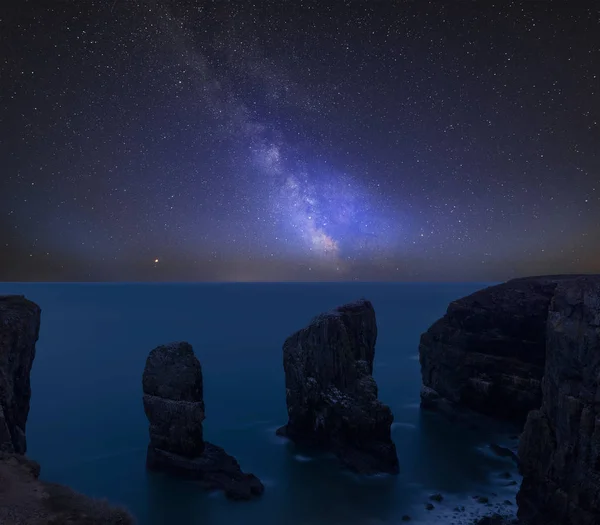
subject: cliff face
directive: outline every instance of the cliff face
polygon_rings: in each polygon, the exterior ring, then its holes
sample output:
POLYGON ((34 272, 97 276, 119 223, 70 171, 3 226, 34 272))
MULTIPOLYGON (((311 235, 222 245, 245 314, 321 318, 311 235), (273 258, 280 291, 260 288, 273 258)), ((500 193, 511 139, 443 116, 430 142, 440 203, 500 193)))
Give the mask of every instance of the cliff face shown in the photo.
POLYGON ((150 442, 147 453, 147 465, 149 469, 164 471, 196 480, 204 488, 210 490, 223 490, 229 499, 248 499, 262 494, 264 487, 256 476, 242 472, 238 462, 221 448, 203 440, 203 422, 205 418, 202 371, 200 363, 188 343, 181 342, 160 346, 152 350, 147 359, 142 380, 144 409, 150 424, 150 442))
POLYGON ((315 445, 334 452, 346 466, 355 471, 367 474, 380 472, 397 473, 399 469, 395 446, 391 439, 391 425, 393 418, 391 410, 377 399, 377 386, 372 376, 377 330, 374 308, 369 301, 363 300, 339 307, 332 311, 318 316, 305 328, 291 335, 283 344, 283 359, 286 387, 286 399, 289 419, 287 425, 278 430, 278 434, 283 435, 299 443, 315 445))
POLYGON ((598 525, 600 519, 600 279, 580 278, 573 282, 561 284, 557 287, 549 312, 546 345, 546 363, 542 386, 543 402, 540 409, 530 413, 521 438, 519 452, 523 481, 517 499, 519 506, 519 516, 533 525, 598 525))
POLYGON ((31 393, 30 382, 30 373, 35 355, 35 348, 40 326, 40 307, 22 296, 0 296, 0 524, 15 525, 134 525, 134 518, 124 509, 116 508, 103 501, 96 500, 76 492, 64 486, 39 480, 40 466, 23 455, 26 450, 25 428, 29 410, 31 393))
POLYGON ((446 406, 459 405, 495 417, 523 423, 529 411, 541 406, 541 383, 545 358, 546 322, 550 302, 560 277, 538 278, 518 279, 484 289, 451 303, 445 315, 431 326, 421 337, 419 349, 423 385, 421 406, 434 409, 446 406))
POLYGON ((25 434, 27 417, 29 412, 31 392, 30 381, 30 373, 35 355, 35 345, 38 339, 40 324, 40 307, 22 296, 0 296, 0 451, 22 454, 26 453, 26 439, 25 434))

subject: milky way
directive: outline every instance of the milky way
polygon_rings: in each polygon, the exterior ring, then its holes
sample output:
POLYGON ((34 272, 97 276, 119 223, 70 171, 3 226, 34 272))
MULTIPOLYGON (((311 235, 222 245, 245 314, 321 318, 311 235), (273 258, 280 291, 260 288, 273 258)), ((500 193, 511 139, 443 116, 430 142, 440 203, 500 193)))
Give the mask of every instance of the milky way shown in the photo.
POLYGON ((541 3, 484 6, 466 3, 451 7, 418 3, 348 2, 262 3, 118 0, 114 2, 17 3, 0 18, 1 80, 0 278, 90 280, 496 280, 533 273, 600 271, 600 77, 600 8, 585 6, 560 9, 541 3))

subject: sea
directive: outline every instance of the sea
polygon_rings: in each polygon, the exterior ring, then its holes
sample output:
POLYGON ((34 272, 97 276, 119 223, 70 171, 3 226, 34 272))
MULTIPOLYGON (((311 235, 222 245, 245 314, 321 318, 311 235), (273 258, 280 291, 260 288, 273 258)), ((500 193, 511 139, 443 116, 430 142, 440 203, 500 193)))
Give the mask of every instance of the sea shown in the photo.
POLYGON ((32 394, 27 430, 28 456, 42 464, 42 479, 66 484, 83 493, 126 506, 142 525, 377 525, 403 523, 409 515, 413 524, 466 524, 490 512, 513 513, 520 478, 513 460, 493 454, 490 443, 515 448, 517 430, 496 424, 472 425, 452 422, 438 414, 419 409, 420 371, 418 356, 419 336, 446 311, 448 303, 492 283, 431 284, 379 283, 271 283, 151 284, 0 283, 0 294, 23 294, 42 308, 41 330, 31 376, 32 394), (281 344, 290 334, 306 325, 317 314, 361 297, 369 299, 375 307, 378 327, 374 372, 381 400, 392 408, 395 420, 391 429, 400 461, 400 475, 363 477, 346 472, 331 455, 304 450, 274 434, 287 420, 281 344), (148 427, 142 404, 142 374, 149 351, 160 344, 187 340, 202 363, 206 411, 205 438, 236 457, 244 471, 255 473, 266 485, 262 498, 244 502, 227 501, 221 492, 205 492, 192 482, 145 470, 148 427))

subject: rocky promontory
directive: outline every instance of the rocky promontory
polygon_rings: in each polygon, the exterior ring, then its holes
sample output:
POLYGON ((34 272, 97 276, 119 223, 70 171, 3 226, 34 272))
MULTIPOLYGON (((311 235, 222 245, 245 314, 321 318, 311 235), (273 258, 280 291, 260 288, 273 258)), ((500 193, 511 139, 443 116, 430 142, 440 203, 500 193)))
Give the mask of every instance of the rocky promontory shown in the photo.
POLYGON ((530 525, 596 525, 600 523, 600 278, 583 277, 576 280, 559 284, 554 294, 549 310, 546 338, 546 361, 542 383, 543 401, 540 409, 530 412, 520 441, 519 455, 523 481, 517 497, 520 518, 530 525))
POLYGON ((524 423, 529 411, 540 407, 542 399, 541 384, 545 360, 546 344, 546 324, 550 302, 559 282, 572 280, 573 276, 548 276, 517 279, 481 290, 450 303, 445 315, 437 321, 421 336, 419 352, 423 385, 421 399, 423 408, 447 410, 463 407, 494 417, 524 423))
POLYGON ((395 445, 391 439, 391 427, 393 416, 390 408, 379 401, 377 385, 372 376, 377 329, 374 307, 368 300, 360 300, 336 308, 313 319, 308 326, 291 335, 283 344, 283 363, 285 376, 288 423, 276 432, 297 443, 314 446, 334 453, 346 467, 360 474, 398 473, 399 467, 395 445))
POLYGON ((149 353, 143 374, 143 402, 146 415, 150 423, 150 441, 147 453, 147 468, 164 471, 196 480, 206 490, 223 490, 229 499, 249 499, 263 493, 264 487, 258 478, 252 474, 243 473, 238 462, 221 448, 203 440, 203 422, 205 418, 202 371, 200 362, 194 354, 192 346, 184 341, 156 347, 149 353))
POLYGON ((517 498, 519 519, 526 525, 598 525, 600 518, 600 276, 565 275, 518 279, 484 289, 451 303, 445 316, 434 324, 421 338, 420 355, 423 382, 422 407, 450 411, 462 407, 500 419, 526 423, 519 442, 518 461, 523 479, 517 498))
POLYGON ((25 429, 29 411, 31 393, 30 374, 35 355, 40 326, 40 309, 38 305, 28 300, 23 295, 0 296, 0 524, 23 525, 134 525, 134 519, 126 510, 112 506, 106 502, 90 498, 65 486, 40 480, 40 465, 25 457, 26 443, 25 429))

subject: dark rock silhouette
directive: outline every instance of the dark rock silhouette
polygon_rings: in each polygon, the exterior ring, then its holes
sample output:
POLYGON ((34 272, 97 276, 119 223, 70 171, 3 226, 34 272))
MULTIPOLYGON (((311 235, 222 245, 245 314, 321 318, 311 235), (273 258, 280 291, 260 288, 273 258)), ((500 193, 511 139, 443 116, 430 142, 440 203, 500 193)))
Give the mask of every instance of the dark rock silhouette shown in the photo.
POLYGON ((264 487, 255 475, 243 473, 237 461, 221 448, 204 441, 202 424, 205 418, 202 373, 201 366, 190 345, 184 341, 157 347, 151 351, 147 359, 143 375, 143 402, 146 415, 150 423, 150 441, 147 453, 147 465, 149 469, 164 471, 196 480, 206 490, 223 490, 229 499, 249 499, 263 493, 264 487))
POLYGON ((30 382, 30 373, 35 355, 35 345, 38 339, 40 323, 40 315, 41 311, 38 305, 28 300, 22 295, 0 296, 0 451, 26 454, 26 438, 25 433, 30 404, 31 391, 30 382))
MULTIPOLYGON (((528 414, 519 444, 518 461, 524 479, 517 497, 519 518, 528 525, 598 525, 600 519, 600 275, 562 275, 518 279, 482 290, 450 304, 447 314, 435 323, 421 338, 420 353, 423 381, 422 406, 451 412, 460 406, 501 419, 519 422, 528 414)), ((486 517, 486 523, 502 523, 500 516, 486 517)), ((492 445, 497 453, 512 455, 512 451, 492 445)))
POLYGON ((362 474, 385 473, 397 473, 399 469, 395 445, 391 439, 391 427, 393 416, 389 407, 379 401, 377 386, 372 376, 377 330, 375 312, 371 303, 365 299, 344 305, 317 316, 309 325, 290 336, 283 345, 283 362, 285 375, 288 424, 276 431, 280 435, 285 436, 298 443, 314 446, 333 452, 347 468, 362 474))
POLYGON ((113 506, 105 501, 93 499, 78 493, 65 486, 40 480, 40 465, 24 456, 26 449, 25 431, 31 397, 30 374, 36 351, 35 345, 39 336, 41 311, 38 305, 21 296, 0 296, 0 524, 35 524, 106 525, 133 525, 135 521, 127 510, 113 506))
POLYGON ((541 407, 541 382, 545 359, 546 323, 549 305, 557 284, 565 280, 572 280, 574 276, 549 276, 518 279, 484 289, 450 303, 446 314, 422 334, 419 349, 423 386, 421 396, 423 408, 450 411, 457 407, 463 407, 497 418, 523 423, 529 411, 541 407))
POLYGON ((519 454, 523 481, 517 497, 519 516, 531 525, 596 525, 600 523, 600 278, 583 277, 574 281, 558 284, 549 311, 547 330, 546 361, 542 385, 543 401, 541 408, 530 413, 520 440, 519 454))

